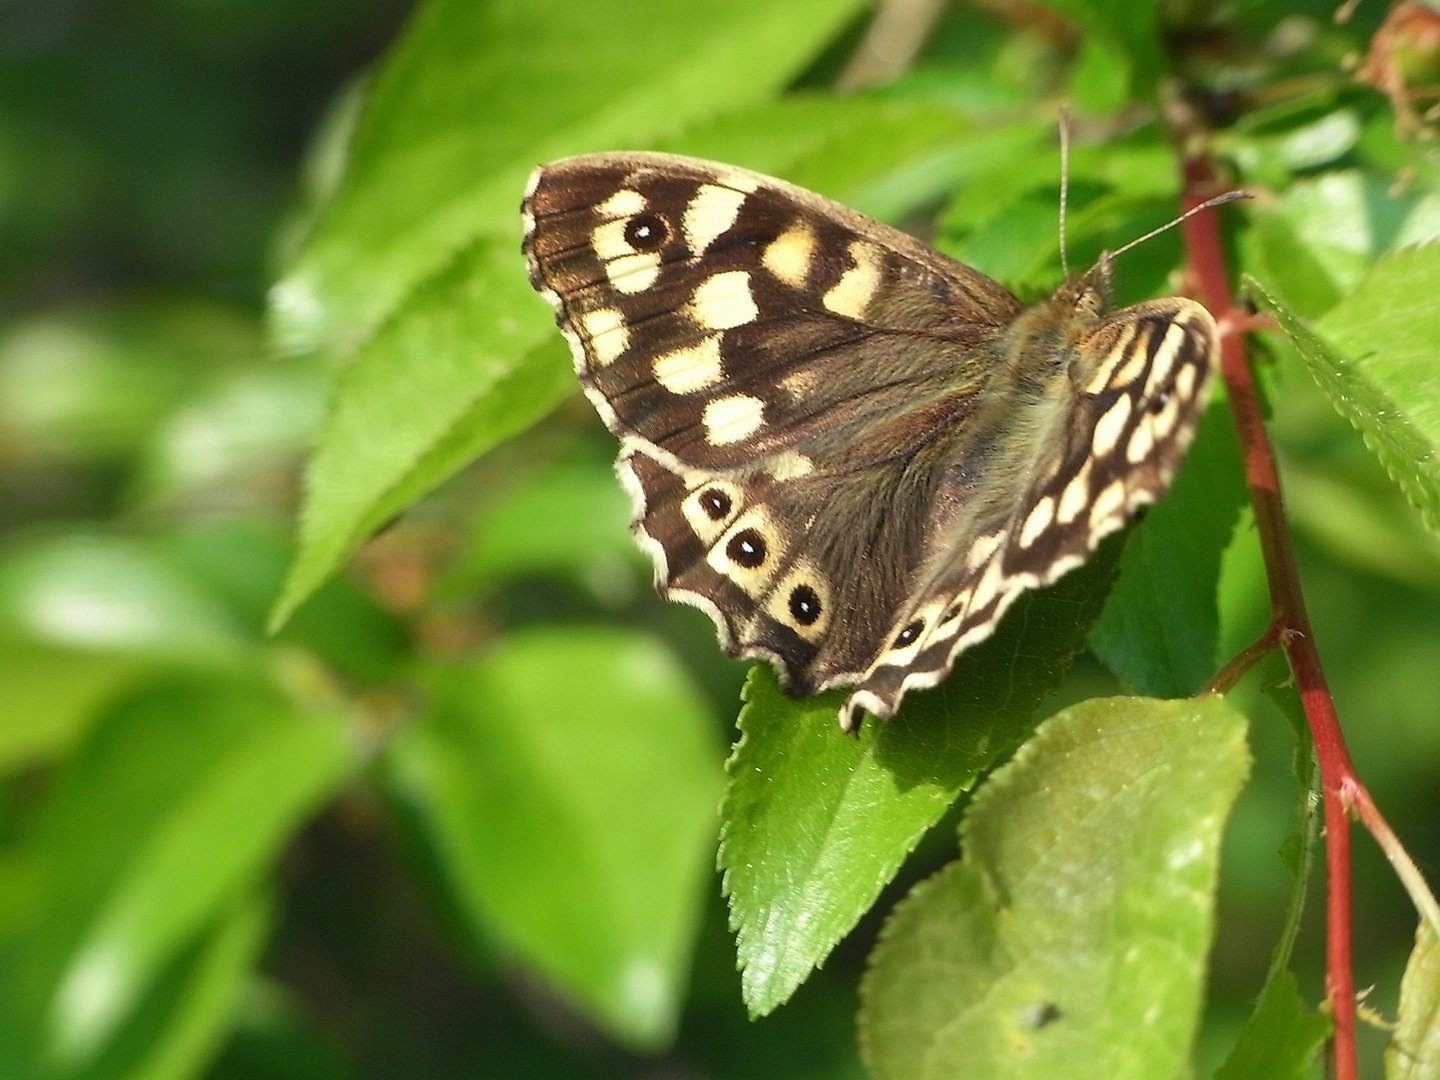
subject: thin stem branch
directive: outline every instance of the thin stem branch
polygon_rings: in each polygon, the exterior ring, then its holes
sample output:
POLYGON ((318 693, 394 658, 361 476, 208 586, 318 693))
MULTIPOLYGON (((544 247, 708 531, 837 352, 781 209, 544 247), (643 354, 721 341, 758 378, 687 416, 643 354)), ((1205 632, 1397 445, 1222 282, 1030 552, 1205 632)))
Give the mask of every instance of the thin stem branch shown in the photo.
POLYGON ((842 92, 851 92, 888 82, 906 70, 916 55, 929 39, 936 23, 944 12, 944 0, 883 0, 861 41, 836 79, 836 88, 842 92))
MULTIPOLYGON (((1303 708, 1314 739, 1321 775, 1326 858, 1327 994, 1334 1022, 1333 1071, 1334 1080, 1356 1080, 1355 1007, 1351 945, 1350 859, 1347 800, 1342 794, 1361 787, 1349 758, 1315 644, 1285 520, 1278 473, 1264 424, 1258 395, 1239 334, 1218 226, 1213 211, 1188 218, 1181 226, 1195 291, 1221 324, 1221 370, 1241 450, 1271 598, 1274 628, 1294 675, 1303 708)), ((1185 183, 1184 208, 1197 205, 1213 192, 1217 179, 1212 163, 1203 153, 1187 153, 1182 165, 1185 183)), ((1194 145, 1181 131, 1180 146, 1194 145)))
POLYGON ((1312 743, 1302 737, 1297 740, 1297 774, 1304 781, 1305 790, 1297 808, 1297 821, 1300 837, 1300 850, 1287 904, 1282 933, 1272 953, 1271 965, 1267 972, 1267 983, 1276 977, 1281 970, 1288 970, 1295 942, 1299 934, 1310 883, 1312 879, 1319 834, 1315 810, 1319 789, 1318 770, 1312 743), (1303 754, 1303 763, 1298 759, 1303 754))
POLYGON ((1426 883, 1420 871, 1374 803, 1365 787, 1347 787, 1343 795, 1350 808, 1376 840, 1414 904, 1420 917, 1431 926, 1436 935, 1440 938, 1440 905, 1426 883))
POLYGON ((1252 667, 1276 648, 1279 643, 1279 626, 1272 620, 1258 638, 1245 646, 1221 667, 1204 688, 1205 692, 1223 694, 1229 691, 1252 667))

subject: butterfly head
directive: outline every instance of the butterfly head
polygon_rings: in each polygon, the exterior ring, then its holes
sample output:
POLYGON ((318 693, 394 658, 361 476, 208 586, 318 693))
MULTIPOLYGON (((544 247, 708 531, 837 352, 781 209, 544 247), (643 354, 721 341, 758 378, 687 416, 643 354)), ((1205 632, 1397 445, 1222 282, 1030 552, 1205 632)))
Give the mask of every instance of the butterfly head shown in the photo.
POLYGON ((1064 309, 1097 318, 1110 309, 1113 297, 1113 256, 1107 252, 1102 254, 1094 266, 1084 273, 1065 281, 1055 292, 1052 299, 1055 304, 1064 309))

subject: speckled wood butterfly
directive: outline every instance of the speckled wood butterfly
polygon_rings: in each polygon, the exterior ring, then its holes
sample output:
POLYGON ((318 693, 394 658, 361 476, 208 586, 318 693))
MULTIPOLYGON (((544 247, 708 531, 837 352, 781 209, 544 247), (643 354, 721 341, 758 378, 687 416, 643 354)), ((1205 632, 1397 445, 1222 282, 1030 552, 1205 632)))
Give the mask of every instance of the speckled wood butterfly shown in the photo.
POLYGON ((892 716, 907 690, 937 684, 961 651, 988 636, 1019 592, 1055 581, 1167 487, 1193 434, 1219 346, 1215 322, 1195 301, 1170 296, 1110 312, 1111 256, 1028 308, 997 282, 901 233, 809 191, 727 165, 659 154, 617 153, 563 159, 535 171, 523 203, 525 247, 531 283, 553 304, 587 396, 621 442, 619 473, 634 502, 634 536, 654 560, 659 590, 710 614, 726 653, 769 660, 792 695, 853 686, 839 716, 851 731, 864 713, 892 716))

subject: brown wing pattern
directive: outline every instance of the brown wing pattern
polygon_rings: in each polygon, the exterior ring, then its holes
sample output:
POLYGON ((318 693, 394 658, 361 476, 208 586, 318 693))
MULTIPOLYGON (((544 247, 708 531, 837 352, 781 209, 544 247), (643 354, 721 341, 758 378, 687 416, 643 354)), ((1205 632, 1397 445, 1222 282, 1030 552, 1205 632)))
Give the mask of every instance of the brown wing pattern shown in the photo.
POLYGON ((887 631, 883 646, 841 711, 842 726, 858 725, 861 709, 882 717, 892 715, 907 689, 936 685, 962 651, 989 636, 1013 600, 1024 590, 1050 584, 1082 562, 1104 537, 1122 527, 1139 508, 1160 498, 1173 479, 1208 400, 1208 385, 1218 349, 1218 330, 1203 306, 1182 298, 1164 298, 1106 315, 1078 344, 1065 373, 1066 397, 1052 413, 1053 428, 1035 442, 1056 451, 1037 460, 1019 491, 983 526, 958 530, 921 575, 923 584, 887 631))
POLYGON ((873 460, 892 454, 915 434, 895 428, 917 401, 945 392, 978 342, 992 336, 1014 316, 1019 304, 1001 286, 897 232, 799 188, 726 166, 661 155, 593 155, 559 162, 537 171, 525 203, 527 254, 532 283, 555 304, 558 323, 571 342, 578 374, 587 393, 612 430, 655 447, 666 461, 714 468, 745 467, 761 456, 794 452, 812 459, 815 445, 849 447, 873 460))
POLYGON ((654 154, 601 154, 569 159, 536 170, 524 203, 525 251, 532 284, 553 303, 585 393, 621 442, 620 475, 632 497, 634 535, 654 560, 659 589, 710 614, 726 652, 772 661, 792 694, 851 684, 840 722, 853 730, 864 711, 891 716, 907 690, 939 682, 962 650, 988 636, 1017 594, 1055 580, 1167 487, 1194 431, 1217 347, 1214 322, 1199 304, 1172 297, 1101 316, 1108 296, 1108 259, 1028 312, 1000 285, 907 236, 803 189, 725 165, 654 154))

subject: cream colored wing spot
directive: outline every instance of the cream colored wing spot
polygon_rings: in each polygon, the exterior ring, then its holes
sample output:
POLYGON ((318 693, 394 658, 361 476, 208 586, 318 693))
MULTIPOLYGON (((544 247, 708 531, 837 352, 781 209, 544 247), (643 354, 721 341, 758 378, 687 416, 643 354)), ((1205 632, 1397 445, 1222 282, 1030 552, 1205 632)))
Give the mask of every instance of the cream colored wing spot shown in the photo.
POLYGON ((1054 519, 1056 508, 1055 498, 1047 496, 1039 500, 1026 518, 1021 528, 1018 539, 1020 547, 1029 547, 1034 544, 1050 525, 1054 519))
POLYGON ((627 230, 633 218, 647 209, 649 203, 638 191, 626 188, 618 191, 596 206, 596 211, 605 220, 591 232, 591 246, 603 266, 610 285, 623 293, 636 294, 652 286, 658 275, 662 260, 659 251, 640 251, 627 240, 627 230))
POLYGON ((1156 349, 1146 387, 1146 396, 1155 396, 1169 378, 1177 355, 1186 338, 1186 329, 1181 323, 1175 322, 1168 327, 1159 347, 1156 349))
POLYGON ((675 394, 691 394, 715 385, 724 378, 721 351, 721 335, 712 333, 694 345, 665 352, 655 358, 652 369, 655 379, 668 391, 675 394))
MULTIPOLYGON (((1137 332, 1136 323, 1127 323, 1123 327, 1116 341, 1106 354, 1105 358, 1092 375, 1084 389, 1088 394, 1099 394, 1112 386, 1117 366, 1124 360, 1130 351, 1137 332)), ((1142 364, 1144 355, 1141 350, 1140 355, 1142 364)))
POLYGON ((606 273, 613 287, 622 292, 629 294, 636 294, 650 288, 655 282, 658 276, 661 263, 661 257, 655 253, 636 253, 606 263, 606 273))
POLYGON ((1175 382, 1175 393, 1181 398, 1188 401, 1194 396, 1198 377, 1197 368, 1192 364, 1185 364, 1177 374, 1175 382))
POLYGON ((620 189, 596 206, 597 213, 606 218, 629 218, 641 212, 647 205, 647 201, 641 193, 632 189, 620 189))
POLYGON ((733 169, 719 171, 716 175, 717 181, 726 186, 745 193, 752 193, 760 187, 759 177, 733 169))
POLYGON ((1113 452, 1132 411, 1131 398, 1127 395, 1122 395, 1113 403, 1096 424, 1093 433, 1092 451, 1097 455, 1106 456, 1113 452))
MULTIPOLYGON (((982 603, 978 588, 969 606, 969 612, 980 612, 993 603, 990 615, 982 621, 972 624, 950 646, 950 654, 952 659, 965 649, 991 636, 1019 593, 1039 581, 1032 575, 1018 575, 1008 578, 1002 578, 997 563, 992 567, 994 575, 982 603)), ((990 578, 992 574, 988 570, 985 578, 990 578)))
POLYGON ((596 367, 603 367, 615 361, 629 346, 629 330, 620 311, 612 308, 601 308, 584 313, 579 321, 590 350, 591 359, 596 367))
POLYGON ((807 283, 817 242, 815 233, 807 223, 800 221, 792 225, 766 246, 762 254, 762 265, 779 281, 793 288, 802 289, 807 283))
POLYGON ((1148 349, 1141 343, 1136 342, 1136 334, 1132 327, 1127 340, 1127 346, 1124 352, 1119 354, 1123 361, 1112 372, 1109 381, 1111 387, 1127 387, 1134 383, 1143 375, 1148 355, 1148 349))
POLYGON ((1126 504, 1126 493, 1123 481, 1114 480, 1097 494, 1090 505, 1089 525, 1092 536, 1103 528, 1122 511, 1126 504))
POLYGON ((829 628, 832 613, 830 592, 827 583, 812 562, 802 559, 796 562, 789 572, 770 593, 766 606, 767 613, 777 622, 788 627, 803 639, 812 643, 821 639, 829 628))
POLYGON ((1174 431, 1177 425, 1182 398, 1176 394, 1171 394, 1160 411, 1153 416, 1151 420, 1156 437, 1162 439, 1169 437, 1174 431))
POLYGON ((739 394, 717 398, 707 403, 702 414, 707 440, 714 445, 728 445, 750 437, 762 427, 764 422, 764 403, 761 399, 748 395, 739 394))
POLYGON ((1154 425, 1149 418, 1142 416, 1132 432, 1126 448, 1126 460, 1132 464, 1138 464, 1143 461, 1149 456, 1155 445, 1154 425))
POLYGON ((881 277, 881 257, 879 249, 869 242, 857 239, 851 242, 848 249, 853 265, 844 272, 839 280, 822 298, 823 305, 831 312, 855 319, 863 318, 865 310, 879 286, 881 277))
POLYGON ((681 502, 682 514, 698 538, 708 546, 713 544, 725 531, 741 511, 743 503, 741 490, 732 482, 716 479, 711 479, 703 482, 681 502))
POLYGON ((752 322, 759 313, 750 290, 750 275, 745 271, 727 271, 708 278, 696 290, 690 305, 694 320, 703 328, 715 330, 731 329, 752 322))
POLYGON ((794 400, 798 400, 812 392, 818 381, 818 375, 814 370, 802 368, 782 377, 779 386, 794 400))
POLYGON ((767 472, 775 480, 788 480, 801 478, 814 472, 814 463, 811 458, 791 449, 767 464, 767 472))
POLYGON ((886 649, 869 669, 872 673, 878 667, 906 664, 917 654, 928 640, 928 633, 944 606, 944 600, 938 598, 915 611, 902 627, 895 631, 886 649))
POLYGON ((591 245, 597 257, 604 263, 635 255, 635 250, 624 237, 628 218, 606 220, 591 232, 591 245))
POLYGON ((784 559, 785 545, 772 519, 763 507, 756 506, 744 511, 706 553, 706 561, 716 572, 727 578, 752 597, 763 596, 769 582, 775 577, 784 559))
POLYGON ((1069 481, 1060 497, 1056 512, 1056 520, 1061 524, 1068 524, 1080 517, 1090 503, 1090 460, 1086 459, 1079 471, 1069 481))
POLYGON ((989 561, 1001 545, 1003 538, 1003 533, 994 533, 977 539, 972 543, 965 562, 965 568, 972 571, 989 561))
POLYGON ((999 560, 994 560, 974 585, 967 610, 972 611, 981 611, 998 595, 1003 578, 1003 571, 999 560))
POLYGON ((937 632, 943 629, 948 625, 956 621, 967 609, 972 593, 971 589, 967 588, 957 593, 944 610, 940 622, 937 626, 937 632))
POLYGON ((591 235, 591 245, 604 267, 605 273, 612 286, 622 292, 634 295, 652 286, 658 276, 661 263, 660 252, 638 252, 631 245, 625 236, 629 218, 608 221, 595 228, 591 235))
POLYGON ((692 256, 702 255, 716 239, 732 227, 747 194, 733 188, 711 184, 703 184, 687 205, 682 217, 682 229, 686 243, 692 256))

